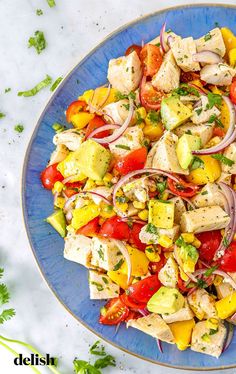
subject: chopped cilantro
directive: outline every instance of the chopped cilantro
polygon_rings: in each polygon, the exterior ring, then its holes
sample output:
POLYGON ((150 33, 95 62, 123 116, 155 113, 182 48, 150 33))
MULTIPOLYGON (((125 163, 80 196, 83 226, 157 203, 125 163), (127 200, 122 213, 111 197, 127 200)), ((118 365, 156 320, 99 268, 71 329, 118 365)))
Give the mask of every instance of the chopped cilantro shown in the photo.
POLYGON ((106 355, 105 348, 102 344, 100 347, 100 342, 99 340, 95 342, 91 347, 89 351, 91 354, 95 355, 104 356, 106 355))
POLYGON ((43 13, 42 9, 37 9, 36 11, 36 15, 40 16, 44 14, 43 13))
POLYGON ((6 115, 4 113, 0 112, 0 119, 4 118, 6 115))
POLYGON ((74 359, 73 363, 74 367, 74 373, 79 374, 101 374, 101 371, 94 367, 93 365, 86 361, 82 360, 74 359))
POLYGON ((22 133, 24 129, 24 126, 20 124, 17 124, 14 128, 15 131, 19 133, 22 133))
POLYGON ((153 110, 149 111, 149 112, 147 116, 149 120, 153 123, 156 123, 160 121, 160 112, 154 111, 156 110, 153 110))
POLYGON ((186 96, 190 94, 192 94, 198 97, 200 96, 200 95, 197 89, 188 85, 187 83, 182 83, 177 89, 173 90, 173 94, 181 96, 186 96))
POLYGON ((123 94, 119 91, 118 90, 115 94, 115 99, 119 101, 120 100, 126 99, 129 97, 127 96, 129 95, 123 94))
POLYGON ((218 328, 214 329, 210 329, 209 334, 209 335, 213 335, 215 334, 220 330, 218 328))
POLYGON ((37 31, 33 34, 35 35, 34 37, 30 37, 28 41, 28 47, 34 47, 39 55, 46 47, 46 41, 44 35, 45 34, 41 31, 37 31))
POLYGON ((136 111, 136 124, 138 125, 142 123, 143 121, 143 119, 138 111, 136 111))
POLYGON ((123 104, 124 108, 128 111, 130 107, 131 106, 127 103, 128 104, 123 104))
POLYGON ((62 125, 58 123, 54 123, 52 126, 52 127, 54 130, 55 131, 58 133, 59 133, 65 130, 65 127, 62 125))
POLYGON ((11 90, 10 86, 9 88, 7 88, 3 91, 6 93, 10 92, 11 90))
POLYGON ((56 6, 55 0, 47 0, 47 2, 49 6, 49 7, 53 7, 56 6))
POLYGON ((21 96, 28 97, 36 95, 38 92, 52 83, 52 78, 48 75, 45 76, 47 77, 36 85, 36 86, 29 90, 25 91, 18 92, 18 96, 21 96))
POLYGON ((216 265, 212 267, 207 269, 205 273, 203 274, 208 277, 208 276, 212 275, 212 274, 218 267, 218 265, 216 265))
POLYGON ((159 47, 161 46, 160 42, 159 42, 155 44, 158 48, 159 47))
POLYGON ((128 146, 120 144, 116 144, 118 145, 115 145, 115 147, 127 150, 131 150, 132 149, 128 146))
POLYGON ((197 279, 197 287, 202 288, 207 288, 208 286, 206 282, 202 279, 197 279))
POLYGON ((212 37, 210 33, 207 33, 204 37, 205 42, 206 41, 209 41, 212 37))
POLYGON ((207 110, 208 109, 212 109, 213 107, 213 106, 217 105, 221 106, 222 102, 222 96, 218 94, 215 94, 211 92, 209 92, 207 96, 208 98, 207 110))
POLYGON ((97 290, 99 291, 103 291, 104 289, 101 283, 100 283, 93 281, 90 283, 95 286, 96 286, 97 290))
POLYGON ((156 185, 158 192, 161 194, 164 192, 167 186, 167 182, 165 181, 163 182, 157 182, 156 185))
POLYGON ((57 87, 63 79, 63 77, 58 77, 54 82, 51 87, 50 90, 51 91, 53 92, 57 87))
POLYGON ((204 165, 205 165, 203 160, 196 156, 194 156, 191 166, 191 171, 199 168, 204 169, 204 165))
POLYGON ((216 118, 218 117, 214 114, 212 115, 211 115, 208 121, 208 123, 212 123, 215 122, 218 128, 219 127, 224 128, 224 126, 219 118, 216 118))
POLYGON ((201 192, 201 195, 207 195, 208 193, 208 191, 205 191, 201 192))
POLYGON ((199 108, 194 111, 196 112, 198 116, 201 114, 202 110, 202 108, 199 108))
POLYGON ((114 367, 116 366, 116 362, 114 357, 110 355, 106 355, 105 357, 98 359, 95 361, 94 366, 97 369, 102 369, 107 367, 108 366, 114 366, 114 367))
POLYGON ((125 196, 116 196, 116 201, 119 203, 126 203, 128 200, 129 199, 125 196))
POLYGON ((107 278, 106 277, 102 277, 103 282, 106 284, 110 283, 109 282, 107 278))
POLYGON ((153 234, 158 235, 158 230, 156 226, 151 223, 148 223, 146 227, 146 232, 153 234))
POLYGON ((224 164, 231 167, 235 162, 232 160, 228 158, 221 154, 212 154, 211 157, 217 160, 218 160, 224 164))
POLYGON ((125 259, 121 258, 118 263, 114 266, 113 271, 115 271, 119 270, 124 262, 124 260, 125 259))
POLYGON ((137 99, 136 98, 136 96, 135 92, 131 91, 128 96, 130 98, 133 100, 137 99))

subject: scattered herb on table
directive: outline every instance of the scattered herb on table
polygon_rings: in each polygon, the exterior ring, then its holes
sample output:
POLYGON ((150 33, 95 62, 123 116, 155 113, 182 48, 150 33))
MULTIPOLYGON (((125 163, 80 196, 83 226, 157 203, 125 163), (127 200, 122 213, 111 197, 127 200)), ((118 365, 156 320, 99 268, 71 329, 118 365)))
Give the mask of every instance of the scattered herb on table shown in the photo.
POLYGON ((58 77, 54 82, 51 87, 50 90, 51 91, 53 92, 57 87, 63 79, 63 77, 58 77))
POLYGON ((55 0, 47 0, 47 2, 49 6, 49 7, 53 7, 56 6, 55 0))
POLYGON ((18 96, 21 96, 28 97, 36 95, 38 92, 52 83, 52 79, 48 74, 45 79, 40 82, 34 87, 32 89, 25 91, 18 92, 18 96))
POLYGON ((0 112, 0 119, 4 118, 6 115, 4 113, 0 112))
POLYGON ((28 46, 29 48, 34 47, 39 55, 44 49, 45 49, 47 44, 45 38, 44 33, 41 31, 36 31, 34 34, 34 36, 30 37, 28 41, 28 46))
POLYGON ((17 124, 14 128, 15 131, 19 133, 22 133, 24 130, 24 126, 21 124, 17 124))
POLYGON ((40 16, 44 14, 43 13, 42 9, 37 9, 36 11, 36 15, 40 16))
POLYGON ((7 88, 3 91, 6 93, 10 92, 11 90, 10 86, 9 88, 7 88))

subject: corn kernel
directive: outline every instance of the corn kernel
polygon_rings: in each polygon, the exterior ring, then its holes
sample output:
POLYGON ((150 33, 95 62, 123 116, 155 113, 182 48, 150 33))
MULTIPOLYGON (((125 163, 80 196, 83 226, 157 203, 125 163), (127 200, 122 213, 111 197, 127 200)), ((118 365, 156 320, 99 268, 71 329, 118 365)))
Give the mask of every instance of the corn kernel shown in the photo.
POLYGON ((180 269, 180 276, 183 281, 188 281, 189 277, 187 275, 182 269, 181 267, 180 269))
POLYGON ((212 138, 205 146, 205 148, 210 148, 220 143, 222 139, 218 136, 216 136, 212 138))
POLYGON ((60 193, 64 188, 65 187, 63 183, 59 181, 58 181, 56 182, 55 183, 52 191, 54 195, 55 191, 56 192, 60 193))
POLYGON ((137 125, 137 126, 143 130, 145 126, 145 124, 146 123, 142 122, 137 125))
POLYGON ((60 209, 64 209, 63 208, 65 204, 65 198, 63 197, 58 196, 55 201, 54 205, 58 208, 60 209))
POLYGON ((84 187, 84 190, 89 190, 96 187, 96 185, 94 181, 92 179, 88 178, 84 187))
POLYGON ((104 183, 108 183, 112 181, 113 175, 110 173, 106 173, 103 179, 104 183))
POLYGON ((148 259, 152 262, 159 262, 160 260, 160 256, 156 251, 153 246, 150 246, 146 247, 145 253, 148 259))
POLYGON ((100 204, 101 209, 100 216, 104 218, 110 218, 116 215, 115 211, 114 210, 112 205, 109 205, 103 201, 100 204))
POLYGON ((141 119, 145 119, 147 114, 146 111, 147 110, 143 107, 139 107, 141 108, 137 108, 136 111, 136 116, 137 120, 141 118, 141 119))
POLYGON ((162 200, 167 200, 169 196, 169 193, 165 191, 164 191, 162 195, 162 200))
POLYGON ((224 229, 220 229, 222 230, 220 231, 222 236, 224 236, 225 230, 224 229))
POLYGON ((133 201, 133 206, 137 209, 143 209, 141 210, 145 209, 145 203, 138 201, 133 201))
POLYGON ((146 221, 148 220, 148 210, 146 209, 143 210, 138 213, 138 216, 141 220, 146 221))
POLYGON ((192 243, 192 245, 196 247, 196 248, 200 248, 201 244, 201 243, 196 237, 192 243))
POLYGON ((182 233, 181 235, 185 242, 188 243, 192 243, 195 239, 195 237, 193 233, 182 233))
POLYGON ((95 181, 95 184, 98 186, 103 186, 104 185, 104 181, 102 180, 99 180, 95 181))
POLYGON ((164 235, 161 235, 158 240, 158 242, 162 247, 167 248, 171 247, 173 243, 172 238, 171 240, 168 236, 164 235))
POLYGON ((106 219, 102 217, 99 217, 99 224, 102 225, 105 221, 106 219))
POLYGON ((214 283, 215 286, 219 286, 223 281, 223 277, 222 277, 218 275, 216 275, 214 279, 213 285, 214 283))
POLYGON ((219 324, 219 320, 215 318, 210 318, 206 320, 206 327, 210 329, 216 330, 217 329, 219 324))
POLYGON ((121 203, 117 202, 116 205, 118 209, 119 210, 123 212, 126 212, 128 208, 128 203, 121 203))

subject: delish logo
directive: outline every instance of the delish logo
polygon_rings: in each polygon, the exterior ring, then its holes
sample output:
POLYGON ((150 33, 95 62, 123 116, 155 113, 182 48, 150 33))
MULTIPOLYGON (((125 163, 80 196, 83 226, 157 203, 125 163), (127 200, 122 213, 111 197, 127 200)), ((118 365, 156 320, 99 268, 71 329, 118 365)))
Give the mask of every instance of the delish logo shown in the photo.
POLYGON ((23 366, 23 365, 42 366, 49 365, 56 366, 56 361, 57 361, 55 357, 50 357, 49 353, 48 355, 47 353, 45 357, 40 356, 37 354, 30 354, 30 357, 23 357, 23 354, 19 354, 19 356, 14 359, 14 364, 18 366, 19 365, 23 366))

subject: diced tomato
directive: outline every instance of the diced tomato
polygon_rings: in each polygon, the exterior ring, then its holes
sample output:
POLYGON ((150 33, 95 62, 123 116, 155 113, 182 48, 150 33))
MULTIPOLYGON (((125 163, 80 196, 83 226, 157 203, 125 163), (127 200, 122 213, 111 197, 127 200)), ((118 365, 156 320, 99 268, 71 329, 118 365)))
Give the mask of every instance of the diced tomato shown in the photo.
POLYGON ((159 110, 161 106, 161 102, 164 96, 165 96, 164 92, 156 90, 152 85, 151 82, 146 82, 146 76, 144 75, 141 82, 140 87, 140 99, 141 103, 146 109, 159 110))
POLYGON ((220 231, 221 230, 216 230, 212 231, 209 231, 200 233, 195 235, 197 238, 201 243, 201 245, 198 250, 200 259, 204 260, 210 263, 213 260, 215 253, 219 246, 221 242, 222 237, 220 231))
POLYGON ((120 217, 116 216, 115 216, 108 219, 103 223, 99 232, 99 235, 110 238, 121 240, 128 240, 130 236, 130 229, 127 223, 122 221, 120 217))
POLYGON ((147 151, 146 147, 143 147, 132 151, 125 156, 119 158, 116 162, 114 166, 114 167, 121 175, 125 175, 135 170, 142 169, 144 166, 146 161, 147 155, 147 151))
POLYGON ((130 231, 130 242, 141 251, 145 251, 146 245, 147 244, 142 243, 139 237, 139 234, 141 230, 145 225, 145 223, 141 224, 142 223, 134 223, 130 231))
POLYGON ((158 262, 150 262, 149 265, 149 271, 153 274, 158 274, 161 269, 165 264, 167 260, 165 257, 163 253, 161 253, 160 256, 160 261, 158 262))
POLYGON ((81 100, 77 100, 77 101, 72 102, 69 106, 66 111, 66 119, 68 123, 71 123, 72 116, 79 113, 79 112, 84 111, 85 111, 87 107, 87 103, 86 102, 81 100))
POLYGON ((129 299, 139 303, 147 303, 152 296, 156 293, 161 286, 161 284, 159 280, 157 275, 155 274, 137 282, 129 286, 127 291, 126 292, 128 295, 129 299))
POLYGON ((69 182, 65 184, 66 188, 64 191, 65 194, 68 198, 74 195, 79 192, 80 188, 83 184, 84 183, 79 182, 75 182, 69 183, 69 182))
POLYGON ((97 233, 98 233, 100 227, 99 224, 99 217, 96 217, 93 219, 85 225, 80 228, 76 231, 76 234, 79 234, 87 236, 93 236, 97 233))
POLYGON ((142 317, 142 314, 136 311, 130 310, 128 315, 125 321, 127 322, 132 319, 137 319, 142 317))
POLYGON ((107 325, 115 325, 125 320, 128 316, 129 312, 129 308, 124 304, 120 298, 121 297, 116 297, 116 298, 109 300, 106 305, 102 308, 101 307, 100 314, 99 323, 107 325))
POLYGON ((178 280, 178 281, 177 285, 180 291, 182 291, 184 293, 189 291, 189 287, 188 289, 185 285, 185 283, 179 275, 178 280))
POLYGON ((220 260, 220 269, 227 272, 236 272, 236 241, 233 241, 226 250, 224 255, 220 260))
POLYGON ((134 44, 130 46, 129 46, 126 51, 125 54, 125 56, 127 56, 133 52, 135 51, 138 55, 139 56, 142 49, 142 47, 138 45, 134 44))
POLYGON ((140 57, 143 67, 144 74, 145 76, 149 76, 151 77, 155 75, 159 69, 162 63, 163 59, 162 54, 159 47, 156 46, 151 44, 146 44, 142 49, 140 53, 140 57))
POLYGON ((134 310, 144 309, 146 307, 146 303, 142 303, 138 302, 135 301, 131 298, 125 293, 123 293, 120 297, 123 303, 128 307, 134 310))
MULTIPOLYGON (((94 130, 103 126, 106 124, 105 120, 100 116, 96 115, 92 120, 90 120, 88 125, 86 129, 85 135, 86 139, 94 130)), ((110 132, 106 130, 95 135, 94 138, 103 138, 109 136, 110 132)))
POLYGON ((220 127, 216 127, 216 125, 213 129, 213 136, 224 137, 225 135, 224 129, 220 127))
POLYGON ((186 83, 196 80, 200 80, 200 75, 199 73, 191 72, 187 72, 181 71, 180 80, 181 82, 186 83))
POLYGON ((230 87, 230 98, 233 104, 236 104, 236 80, 234 79, 230 87))
POLYGON ((46 168, 42 171, 40 176, 42 184, 43 184, 44 188, 51 190, 53 189, 54 184, 58 181, 62 181, 64 178, 61 173, 57 170, 57 167, 58 163, 51 165, 46 168))
POLYGON ((178 176, 175 175, 175 176, 178 180, 178 182, 176 182, 172 179, 168 177, 167 180, 168 187, 170 190, 170 191, 179 196, 184 197, 193 197, 198 192, 199 188, 198 186, 192 183, 188 183, 178 176))

